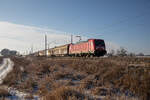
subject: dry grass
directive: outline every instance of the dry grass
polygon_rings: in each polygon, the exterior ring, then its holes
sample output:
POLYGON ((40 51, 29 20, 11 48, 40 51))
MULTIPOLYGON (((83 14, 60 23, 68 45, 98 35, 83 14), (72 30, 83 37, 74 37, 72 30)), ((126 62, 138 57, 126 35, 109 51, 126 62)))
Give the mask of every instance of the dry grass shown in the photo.
POLYGON ((86 98, 84 95, 83 93, 82 95, 82 93, 75 90, 69 87, 59 87, 61 88, 57 88, 57 89, 53 91, 48 93, 44 98, 44 100, 82 100, 86 98))
POLYGON ((96 58, 87 59, 85 58, 38 58, 34 57, 20 58, 14 58, 13 56, 12 60, 16 63, 14 69, 7 77, 4 81, 4 84, 32 93, 37 94, 43 97, 47 100, 47 98, 51 98, 51 100, 64 100, 91 99, 88 97, 101 96, 105 96, 105 100, 110 100, 106 98, 113 97, 112 100, 116 98, 121 98, 117 100, 125 100, 124 97, 131 100, 137 98, 144 100, 148 100, 150 97, 150 58, 139 58, 123 57, 101 58, 102 59, 96 58), (90 91, 90 93, 86 93, 86 91, 90 91), (34 89, 37 88, 37 90, 34 89))
POLYGON ((0 89, 0 97, 10 96, 9 95, 9 93, 7 91, 0 89))
POLYGON ((3 59, 3 57, 0 57, 0 65, 2 63, 3 59))

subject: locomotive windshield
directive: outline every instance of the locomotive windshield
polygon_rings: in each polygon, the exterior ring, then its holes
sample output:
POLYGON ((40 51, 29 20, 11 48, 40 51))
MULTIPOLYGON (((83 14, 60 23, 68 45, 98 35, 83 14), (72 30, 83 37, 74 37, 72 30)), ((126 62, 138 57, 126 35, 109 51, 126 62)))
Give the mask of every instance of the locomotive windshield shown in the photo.
POLYGON ((105 46, 105 44, 103 40, 95 40, 95 45, 98 46, 105 46))

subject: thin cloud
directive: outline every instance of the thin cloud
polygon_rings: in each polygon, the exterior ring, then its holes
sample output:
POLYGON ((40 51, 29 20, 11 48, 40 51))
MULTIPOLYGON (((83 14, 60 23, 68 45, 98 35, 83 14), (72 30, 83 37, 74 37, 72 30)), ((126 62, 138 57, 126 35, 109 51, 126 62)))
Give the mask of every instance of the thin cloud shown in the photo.
MULTIPOLYGON (((6 48, 14 50, 17 50, 23 53, 30 50, 31 46, 33 46, 34 50, 35 51, 39 50, 44 49, 44 35, 47 34, 49 46, 52 47, 64 44, 70 43, 70 34, 67 34, 64 32, 59 31, 50 29, 42 28, 31 26, 16 24, 13 23, 0 21, 0 40, 1 46, 0 44, 0 49, 6 48)), ((110 48, 115 50, 119 48, 119 46, 111 42, 106 42, 106 46, 109 52, 110 50, 110 48)), ((75 36, 74 38, 74 42, 77 42, 78 40, 75 36)), ((82 40, 86 40, 89 38, 85 37, 82 37, 82 40)))

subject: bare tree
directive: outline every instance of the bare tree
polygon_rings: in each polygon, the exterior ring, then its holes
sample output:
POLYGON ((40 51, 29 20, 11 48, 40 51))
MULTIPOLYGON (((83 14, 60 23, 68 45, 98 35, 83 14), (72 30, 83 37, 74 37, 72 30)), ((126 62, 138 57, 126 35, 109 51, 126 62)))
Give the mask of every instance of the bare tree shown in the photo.
POLYGON ((17 51, 13 50, 6 49, 2 49, 1 51, 1 55, 6 56, 13 56, 17 55, 17 51))
POLYGON ((144 52, 143 54, 142 52, 137 55, 139 56, 144 56, 144 52))
POLYGON ((127 50, 125 48, 121 47, 118 51, 117 49, 117 55, 120 56, 127 56, 127 50))
POLYGON ((6 56, 8 56, 10 51, 9 49, 2 49, 1 51, 1 55, 6 56))
POLYGON ((136 54, 131 52, 131 53, 128 54, 128 56, 132 57, 136 56, 136 54))
POLYGON ((111 50, 107 55, 111 57, 115 55, 115 50, 111 49, 111 50))

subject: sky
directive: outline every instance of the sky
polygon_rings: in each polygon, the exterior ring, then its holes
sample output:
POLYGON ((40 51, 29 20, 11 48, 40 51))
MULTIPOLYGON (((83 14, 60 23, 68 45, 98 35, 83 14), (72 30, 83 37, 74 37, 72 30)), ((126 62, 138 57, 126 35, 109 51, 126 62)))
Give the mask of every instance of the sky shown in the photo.
POLYGON ((118 50, 122 46, 130 52, 138 53, 142 52, 146 54, 150 54, 150 0, 0 0, 0 49, 7 48, 20 50, 18 51, 23 52, 29 51, 32 45, 35 50, 43 49, 44 35, 47 34, 48 36, 48 42, 50 42, 50 47, 57 45, 65 44, 70 42, 70 35, 73 34, 74 36, 74 42, 79 41, 75 36, 77 35, 81 35, 83 40, 90 38, 99 38, 105 40, 108 51, 112 49, 118 50))

